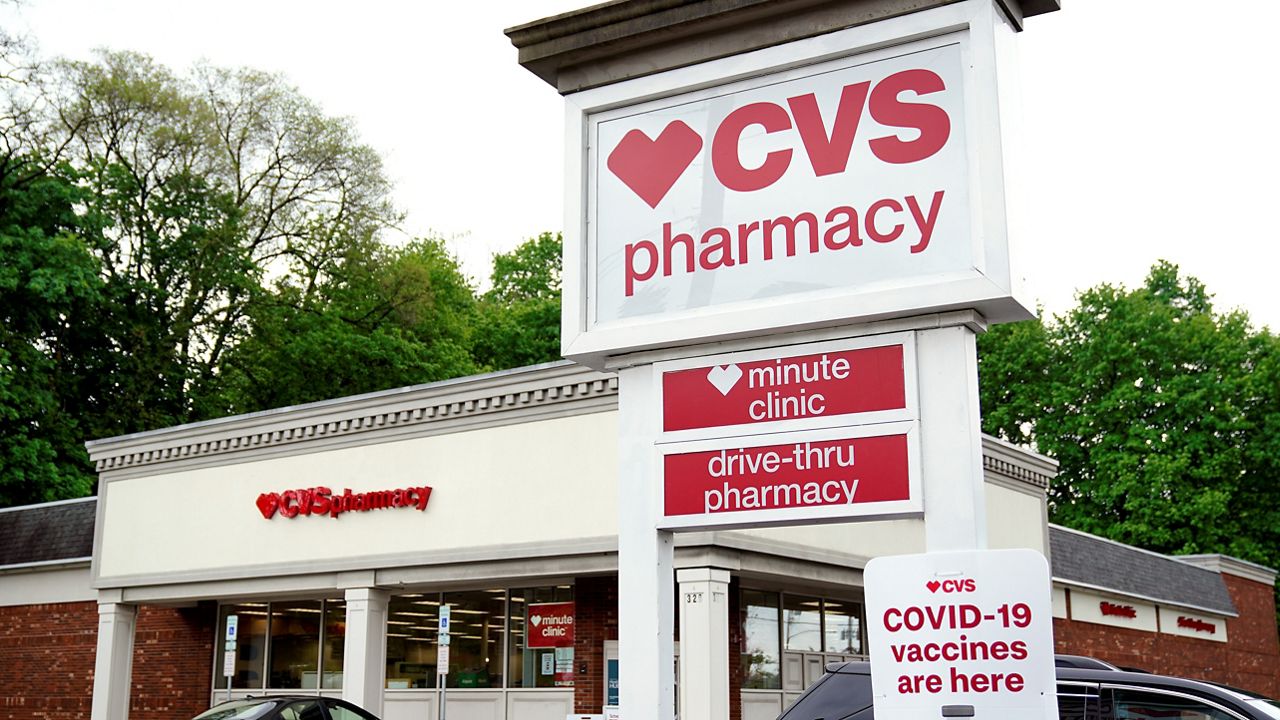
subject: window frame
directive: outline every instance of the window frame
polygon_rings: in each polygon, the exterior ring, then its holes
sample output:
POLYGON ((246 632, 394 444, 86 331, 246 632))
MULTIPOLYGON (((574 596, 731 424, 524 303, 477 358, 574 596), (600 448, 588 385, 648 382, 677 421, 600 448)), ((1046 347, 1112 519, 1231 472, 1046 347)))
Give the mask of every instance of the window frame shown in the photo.
POLYGON ((1209 698, 1173 688, 1156 687, 1118 683, 1104 683, 1099 684, 1103 696, 1107 702, 1102 704, 1108 711, 1107 717, 1103 720, 1114 720, 1116 701, 1115 697, 1116 691, 1123 691, 1162 695, 1189 701, 1209 707, 1222 713, 1233 720, 1251 720, 1248 716, 1235 709, 1209 698))

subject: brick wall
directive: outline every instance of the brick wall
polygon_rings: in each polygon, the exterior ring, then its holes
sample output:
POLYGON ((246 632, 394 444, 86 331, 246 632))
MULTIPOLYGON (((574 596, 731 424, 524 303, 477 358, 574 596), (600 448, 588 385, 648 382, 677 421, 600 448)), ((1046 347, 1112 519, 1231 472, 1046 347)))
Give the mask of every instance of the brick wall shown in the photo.
POLYGON ((1278 631, 1274 587, 1224 573, 1223 577, 1240 617, 1227 620, 1227 631, 1230 642, 1228 650, 1226 683, 1255 691, 1273 698, 1280 698, 1280 635, 1278 631))
POLYGON ((0 607, 0 720, 84 720, 90 717, 93 667, 96 652, 97 604, 93 602, 71 603, 0 607))
POLYGON ((1280 642, 1277 638, 1275 602, 1270 588, 1255 582, 1223 575, 1240 617, 1227 619, 1227 643, 1054 618, 1054 635, 1057 652, 1095 657, 1123 667, 1134 667, 1158 673, 1212 681, 1246 689, 1272 697, 1280 696, 1280 642))
MULTIPOLYGON (((93 602, 0 607, 0 720, 86 720, 90 717, 98 621, 97 604, 93 602)), ((188 719, 208 707, 212 672, 215 606, 207 604, 188 609, 140 607, 135 638, 131 720, 188 719)))
POLYGON ((580 577, 576 579, 574 589, 575 611, 575 629, 574 646, 575 678, 574 699, 575 713, 600 713, 604 703, 604 660, 603 649, 605 640, 618 640, 618 617, 617 576, 602 577, 580 577))
POLYGON ((203 603, 196 607, 175 609, 150 607, 140 607, 135 638, 130 720, 170 720, 193 717, 209 706, 213 668, 213 644, 216 634, 216 603, 203 603))

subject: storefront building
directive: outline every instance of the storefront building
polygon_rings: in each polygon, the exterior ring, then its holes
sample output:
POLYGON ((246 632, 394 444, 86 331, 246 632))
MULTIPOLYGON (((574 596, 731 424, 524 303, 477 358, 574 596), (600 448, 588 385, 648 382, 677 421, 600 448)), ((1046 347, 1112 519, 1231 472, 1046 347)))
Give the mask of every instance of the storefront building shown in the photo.
MULTIPOLYGON (((177 717, 193 715, 212 702, 229 696, 296 691, 345 696, 390 720, 435 717, 441 691, 437 626, 441 605, 451 607, 451 655, 444 681, 450 718, 561 719, 572 713, 599 713, 629 699, 617 685, 616 470, 616 385, 608 375, 558 363, 103 440, 89 446, 101 474, 99 497, 0 512, 0 718, 177 717), (238 619, 235 655, 228 667, 224 637, 228 615, 238 619)), ((1277 694, 1273 571, 1219 556, 1174 560, 1046 524, 1044 497, 1053 462, 989 438, 983 445, 992 547, 1029 547, 1050 555, 1055 577, 1055 627, 1059 651, 1085 653, 1158 670, 1205 677, 1277 694)), ((677 581, 722 580, 729 595, 732 717, 772 718, 833 660, 866 655, 861 569, 870 557, 922 550, 922 522, 899 521, 694 533, 677 536, 677 581)))

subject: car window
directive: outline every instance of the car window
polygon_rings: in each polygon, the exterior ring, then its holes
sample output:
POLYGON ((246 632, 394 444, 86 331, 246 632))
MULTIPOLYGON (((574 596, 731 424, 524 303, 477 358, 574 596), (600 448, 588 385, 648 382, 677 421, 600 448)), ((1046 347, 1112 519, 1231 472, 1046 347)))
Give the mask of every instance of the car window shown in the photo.
POLYGON ((1241 716, 1193 698, 1164 692, 1115 689, 1112 694, 1112 706, 1115 720, 1241 720, 1241 716))
POLYGON ((306 700, 292 703, 287 706, 280 711, 279 716, 280 720, 324 720, 322 711, 317 700, 306 700))
POLYGON ((1059 683, 1057 689, 1058 717, 1062 720, 1100 720, 1099 692, 1096 686, 1082 685, 1067 683, 1059 683))
POLYGON ((331 720, 378 720, 374 715, 355 706, 345 702, 337 700, 328 700, 327 707, 331 720))
POLYGON ((855 715, 869 708, 873 704, 870 675, 842 673, 828 673, 792 706, 779 720, 851 720, 855 715))
POLYGON ((209 709, 197 716, 194 720, 255 720, 265 715, 273 709, 278 703, 278 701, 258 699, 248 699, 225 702, 209 709))

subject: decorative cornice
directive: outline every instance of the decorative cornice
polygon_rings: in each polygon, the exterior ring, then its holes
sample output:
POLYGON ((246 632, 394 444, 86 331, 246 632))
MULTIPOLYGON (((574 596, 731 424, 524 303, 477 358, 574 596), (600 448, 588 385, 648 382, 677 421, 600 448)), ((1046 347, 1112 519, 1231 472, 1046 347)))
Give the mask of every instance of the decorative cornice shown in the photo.
POLYGON ((508 422, 513 414, 533 416, 556 410, 574 408, 582 412, 598 412, 616 407, 617 377, 589 370, 564 361, 543 365, 349 397, 95 441, 85 444, 99 473, 345 438, 372 443, 419 431, 440 430, 508 422))
POLYGON ((1011 480, 1032 485, 1042 491, 1047 490, 1051 482, 1056 475, 1058 465, 1056 461, 1033 451, 984 434, 982 440, 982 454, 984 471, 995 475, 999 479, 1011 480))
MULTIPOLYGON (((529 421, 553 415, 583 414, 617 409, 618 376, 597 372, 566 361, 360 395, 87 442, 86 446, 99 473, 157 469, 167 464, 235 462, 268 452, 304 452, 335 444, 371 444, 404 438, 529 421)), ((1053 460, 989 436, 983 436, 983 468, 996 479, 1046 489, 1057 468, 1053 460)))

